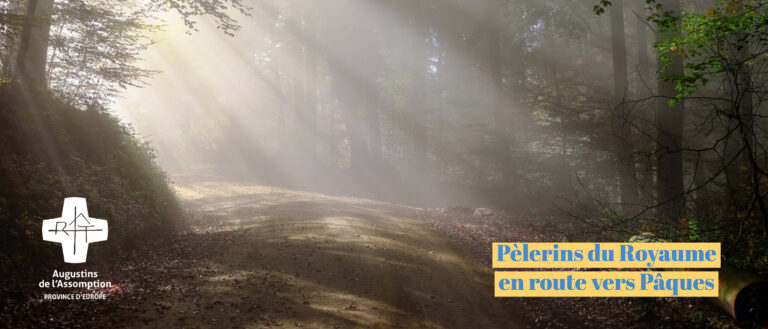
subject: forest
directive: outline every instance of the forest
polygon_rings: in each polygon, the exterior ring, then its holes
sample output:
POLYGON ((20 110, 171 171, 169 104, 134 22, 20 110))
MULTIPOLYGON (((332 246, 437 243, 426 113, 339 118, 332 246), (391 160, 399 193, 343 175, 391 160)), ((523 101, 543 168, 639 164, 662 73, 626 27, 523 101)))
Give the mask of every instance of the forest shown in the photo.
POLYGON ((762 101, 768 99, 768 3, 757 0, 0 0, 0 278, 0 328, 56 327, 419 328, 759 328, 768 326, 768 111, 762 101), (596 242, 719 242, 722 249, 719 298, 494 298, 492 292, 491 244, 499 242, 596 242), (40 239, 42 221, 62 215, 62 200, 73 196, 88 199, 86 213, 109 221, 109 240, 87 245, 88 264, 62 263, 62 246, 40 239), (110 286, 97 290, 105 300, 48 301, 48 293, 74 293, 73 289, 45 290, 36 285, 54 272, 95 270, 110 286))

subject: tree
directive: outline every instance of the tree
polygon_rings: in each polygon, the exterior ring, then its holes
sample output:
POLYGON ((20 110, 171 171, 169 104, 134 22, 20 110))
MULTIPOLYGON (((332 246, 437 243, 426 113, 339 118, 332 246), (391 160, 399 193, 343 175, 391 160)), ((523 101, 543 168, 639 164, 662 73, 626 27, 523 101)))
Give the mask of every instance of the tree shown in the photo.
POLYGON ((505 100, 504 91, 504 82, 502 78, 502 44, 503 39, 502 27, 500 16, 502 10, 496 3, 496 1, 489 1, 487 12, 488 17, 485 28, 488 58, 487 71, 490 81, 491 101, 491 105, 493 116, 493 136, 495 143, 495 147, 499 161, 499 170, 502 180, 509 180, 512 175, 512 161, 510 151, 510 139, 509 132, 507 128, 508 118, 508 104, 505 100))
POLYGON ((18 69, 13 78, 20 80, 31 89, 44 89, 46 84, 45 77, 50 26, 54 5, 54 0, 28 0, 27 4, 26 17, 23 27, 15 65, 18 69))
POLYGON ((316 139, 318 135, 317 113, 318 103, 317 98, 318 86, 318 74, 317 53, 319 50, 317 46, 317 10, 313 1, 307 1, 303 10, 303 15, 305 22, 303 30, 303 36, 305 52, 305 61, 304 65, 305 71, 304 75, 305 79, 304 86, 304 112, 307 122, 307 130, 303 135, 304 145, 307 145, 310 159, 315 159, 317 150, 316 139))
POLYGON ((375 35, 370 23, 366 24, 355 25, 353 19, 346 14, 346 2, 323 7, 323 12, 326 17, 334 17, 333 21, 326 21, 324 25, 323 38, 326 43, 333 46, 325 49, 328 68, 330 72, 334 95, 339 101, 349 143, 349 167, 353 173, 362 173, 369 166, 371 159, 369 144, 366 132, 365 120, 375 108, 376 88, 375 83, 378 58, 375 35))
MULTIPOLYGON (((677 84, 674 80, 666 79, 660 79, 658 83, 658 90, 659 96, 656 102, 656 121, 658 149, 657 154, 657 172, 656 193, 657 201, 660 205, 659 215, 669 221, 672 228, 676 227, 678 218, 682 215, 684 210, 683 161, 683 136, 684 100, 669 102, 678 96, 677 84)), ((668 61, 664 62, 660 61, 659 70, 670 76, 684 76, 683 57, 677 55, 674 48, 670 47, 661 56, 668 56, 668 61)), ((667 15, 680 15, 680 0, 663 0, 658 2, 667 15)), ((661 30, 657 35, 657 41, 678 37, 678 32, 661 30)))
POLYGON ((223 32, 230 35, 240 27, 226 10, 228 6, 246 15, 249 9, 239 0, 198 1, 194 0, 178 1, 156 0, 148 2, 103 0, 91 1, 76 0, 61 2, 50 0, 28 0, 22 19, 16 19, 19 5, 14 1, 3 3, 3 22, 8 33, 4 35, 3 66, 4 78, 19 80, 31 90, 45 90, 50 86, 54 92, 70 103, 82 107, 90 105, 106 105, 117 93, 117 89, 136 84, 153 72, 139 68, 133 63, 138 59, 138 55, 148 44, 145 32, 156 28, 150 21, 155 20, 157 11, 173 11, 179 14, 190 29, 195 30, 196 18, 205 15, 212 17, 223 32))
POLYGON ((60 99, 79 108, 95 107, 105 108, 128 86, 143 86, 144 80, 158 71, 144 69, 139 66, 141 53, 152 44, 147 35, 160 30, 160 26, 148 23, 154 17, 148 10, 130 3, 111 3, 74 0, 56 3, 50 35, 49 52, 46 70, 47 87, 60 99))
POLYGON ((768 42, 765 38, 765 30, 768 25, 768 13, 763 3, 750 4, 733 1, 727 1, 702 13, 687 13, 653 17, 665 32, 667 37, 658 41, 655 47, 660 51, 665 75, 662 79, 677 88, 671 101, 675 103, 687 99, 693 99, 710 107, 711 111, 708 121, 718 125, 720 135, 715 138, 715 144, 696 151, 715 153, 719 163, 713 174, 716 178, 724 173, 731 198, 736 198, 728 212, 730 217, 736 217, 740 225, 757 215, 761 219, 763 235, 768 234, 768 211, 765 200, 766 158, 765 146, 757 132, 764 128, 760 121, 763 116, 755 112, 766 97, 765 54, 768 50, 768 42), (673 70, 684 57, 687 62, 684 73, 673 70))
POLYGON ((627 110, 624 104, 627 99, 629 80, 628 75, 623 0, 614 0, 611 9, 610 17, 611 27, 611 44, 613 64, 614 93, 613 104, 616 110, 616 118, 617 126, 614 131, 617 135, 616 148, 616 155, 618 159, 619 176, 622 204, 625 215, 633 215, 638 211, 639 197, 637 179, 635 171, 634 150, 634 141, 632 127, 625 121, 628 117, 627 110))

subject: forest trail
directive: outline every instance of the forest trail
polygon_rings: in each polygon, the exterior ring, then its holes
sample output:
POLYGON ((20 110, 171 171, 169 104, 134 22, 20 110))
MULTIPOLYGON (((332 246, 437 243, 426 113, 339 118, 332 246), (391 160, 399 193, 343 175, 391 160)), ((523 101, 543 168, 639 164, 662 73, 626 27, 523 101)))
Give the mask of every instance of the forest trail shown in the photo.
POLYGON ((130 312, 122 311, 114 322, 129 327, 313 328, 521 328, 523 319, 512 312, 512 301, 493 298, 491 270, 472 259, 459 247, 409 216, 411 208, 361 199, 337 197, 260 186, 198 181, 176 185, 177 193, 187 209, 200 214, 199 218, 218 227, 207 245, 205 258, 198 269, 186 269, 171 280, 175 283, 196 288, 187 293, 161 292, 151 294, 130 312))

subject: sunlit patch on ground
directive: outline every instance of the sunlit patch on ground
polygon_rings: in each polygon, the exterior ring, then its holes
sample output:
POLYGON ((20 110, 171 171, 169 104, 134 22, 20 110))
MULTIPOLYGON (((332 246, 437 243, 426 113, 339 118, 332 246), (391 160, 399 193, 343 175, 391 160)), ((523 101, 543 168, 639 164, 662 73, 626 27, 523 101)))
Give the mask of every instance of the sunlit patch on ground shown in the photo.
POLYGON ((153 307, 145 308, 140 326, 215 326, 253 328, 273 327, 288 328, 389 328, 393 327, 416 328, 508 328, 516 323, 512 311, 491 296, 491 273, 478 263, 467 261, 466 255, 418 221, 403 216, 411 208, 354 198, 341 198, 269 187, 206 181, 183 184, 176 189, 193 217, 189 225, 195 230, 189 236, 202 244, 191 246, 191 253, 200 255, 200 262, 185 270, 180 282, 181 293, 163 294, 159 287, 151 299, 153 307))

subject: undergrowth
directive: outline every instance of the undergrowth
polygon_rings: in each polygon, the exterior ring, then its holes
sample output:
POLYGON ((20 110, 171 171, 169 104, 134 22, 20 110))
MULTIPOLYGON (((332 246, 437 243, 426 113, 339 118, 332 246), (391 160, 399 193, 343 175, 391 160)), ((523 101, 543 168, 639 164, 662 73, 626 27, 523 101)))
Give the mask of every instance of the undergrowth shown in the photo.
POLYGON ((88 262, 108 262, 130 255, 137 245, 146 239, 157 238, 171 229, 181 212, 164 173, 154 162, 154 155, 148 144, 135 138, 130 129, 109 113, 96 110, 82 110, 57 101, 46 92, 29 93, 16 84, 7 83, 0 86, 0 227, 5 241, 0 245, 0 276, 9 280, 27 275, 43 268, 62 265, 61 245, 43 241, 41 234, 41 220, 60 217, 64 197, 83 197, 87 199, 89 215, 108 220, 110 228, 109 239, 92 246, 89 251, 88 262))

